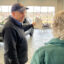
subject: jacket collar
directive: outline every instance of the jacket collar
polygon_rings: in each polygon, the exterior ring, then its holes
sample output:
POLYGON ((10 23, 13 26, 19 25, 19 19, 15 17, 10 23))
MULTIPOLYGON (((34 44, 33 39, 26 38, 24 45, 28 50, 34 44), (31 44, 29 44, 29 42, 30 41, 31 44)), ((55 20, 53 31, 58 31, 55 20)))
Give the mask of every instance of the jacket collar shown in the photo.
POLYGON ((59 38, 53 38, 53 39, 49 41, 49 44, 61 45, 64 45, 64 40, 60 40, 59 38))
POLYGON ((9 20, 13 23, 19 27, 22 27, 22 23, 21 23, 13 18, 12 16, 9 16, 9 20))

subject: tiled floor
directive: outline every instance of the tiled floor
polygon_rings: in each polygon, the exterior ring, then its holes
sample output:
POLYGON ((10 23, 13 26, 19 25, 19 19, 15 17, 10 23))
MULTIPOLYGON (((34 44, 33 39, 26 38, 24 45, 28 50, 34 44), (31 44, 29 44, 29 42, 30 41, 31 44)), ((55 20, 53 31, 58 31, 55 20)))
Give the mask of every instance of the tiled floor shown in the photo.
MULTIPOLYGON (((44 44, 52 38, 53 38, 52 34, 51 29, 46 29, 42 30, 36 29, 34 31, 33 37, 31 37, 28 35, 26 36, 28 43, 28 62, 25 64, 30 64, 30 63, 32 56, 37 49, 42 46, 44 46, 44 44)), ((4 64, 4 60, 3 57, 4 51, 2 46, 3 46, 1 43, 0 48, 0 64, 4 64)))

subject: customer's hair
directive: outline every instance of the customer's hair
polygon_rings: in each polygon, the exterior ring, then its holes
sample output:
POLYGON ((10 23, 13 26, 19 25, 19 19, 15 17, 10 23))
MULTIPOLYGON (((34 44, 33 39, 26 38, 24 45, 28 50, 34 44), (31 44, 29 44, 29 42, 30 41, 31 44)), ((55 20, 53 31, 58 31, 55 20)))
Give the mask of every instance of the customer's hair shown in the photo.
POLYGON ((55 38, 59 38, 63 40, 64 40, 64 11, 61 11, 57 13, 54 17, 54 21, 52 26, 53 30, 53 33, 55 38))

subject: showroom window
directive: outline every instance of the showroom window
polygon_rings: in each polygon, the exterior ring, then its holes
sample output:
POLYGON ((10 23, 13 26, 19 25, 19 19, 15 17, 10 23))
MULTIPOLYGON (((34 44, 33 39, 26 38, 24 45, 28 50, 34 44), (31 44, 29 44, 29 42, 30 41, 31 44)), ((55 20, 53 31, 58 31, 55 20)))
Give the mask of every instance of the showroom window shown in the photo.
POLYGON ((6 20, 7 18, 10 14, 11 10, 11 6, 7 6, 3 5, 4 6, 0 6, 0 24, 3 24, 7 21, 3 21, 6 20))
POLYGON ((27 10, 27 16, 31 19, 33 20, 31 21, 37 21, 35 22, 39 21, 36 19, 38 19, 43 23, 53 23, 53 17, 55 13, 55 7, 47 6, 49 7, 45 6, 26 6, 30 9, 27 10))
MULTIPOLYGON (((55 7, 50 7, 52 6, 48 7, 50 6, 46 7, 48 6, 26 6, 30 9, 27 10, 27 17, 32 21, 37 21, 35 22, 40 21, 43 23, 52 23, 53 21, 53 17, 55 13, 55 7)), ((4 24, 6 22, 4 21, 10 14, 11 16, 11 6, 7 6, 3 5, 4 6, 0 6, 0 24, 4 24)))

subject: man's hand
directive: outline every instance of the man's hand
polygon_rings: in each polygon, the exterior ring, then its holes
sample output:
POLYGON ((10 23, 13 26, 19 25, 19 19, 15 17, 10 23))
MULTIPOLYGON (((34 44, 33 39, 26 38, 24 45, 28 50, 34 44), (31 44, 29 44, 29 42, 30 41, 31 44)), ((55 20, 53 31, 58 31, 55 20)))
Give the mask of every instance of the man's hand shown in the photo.
POLYGON ((36 23, 36 22, 31 23, 33 24, 34 27, 36 23))

